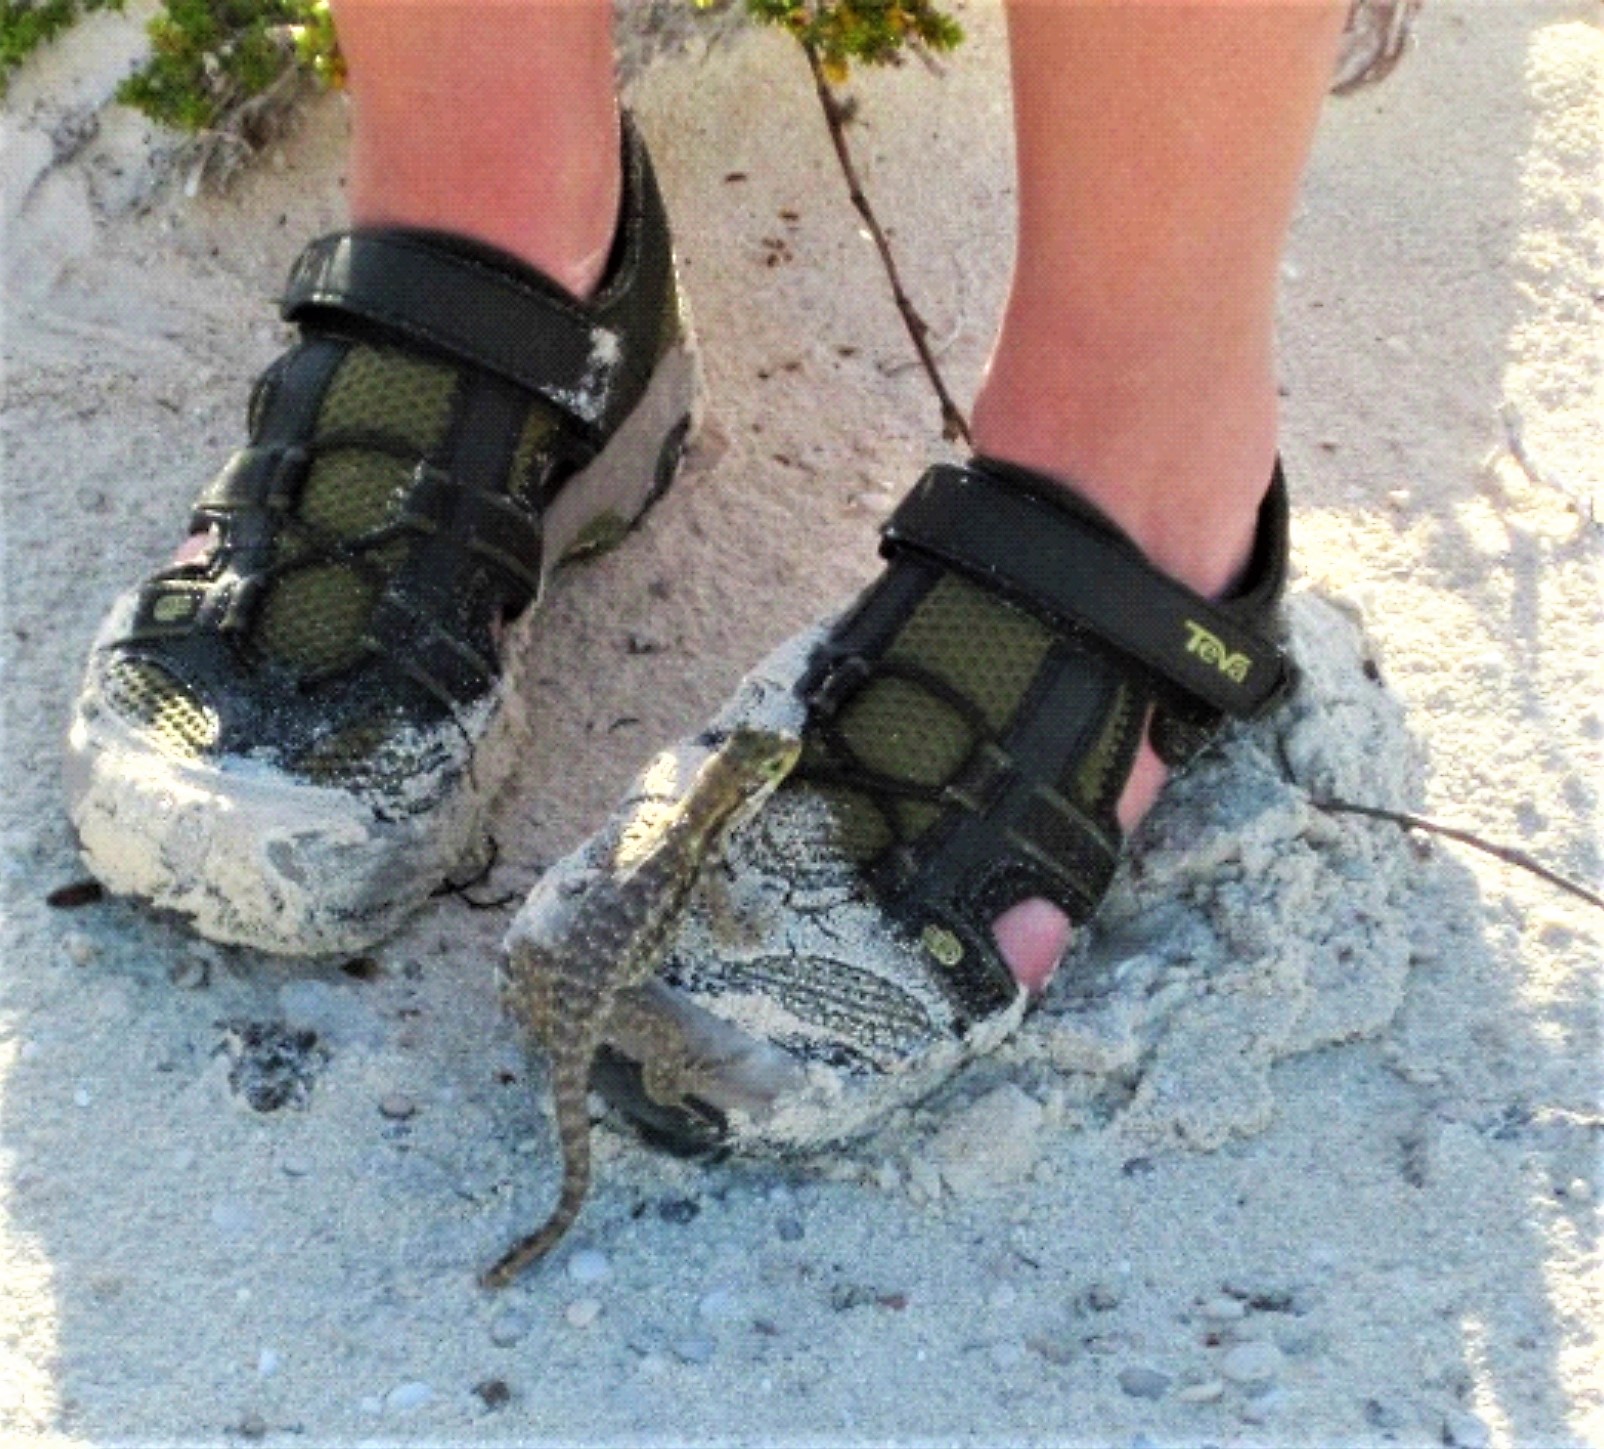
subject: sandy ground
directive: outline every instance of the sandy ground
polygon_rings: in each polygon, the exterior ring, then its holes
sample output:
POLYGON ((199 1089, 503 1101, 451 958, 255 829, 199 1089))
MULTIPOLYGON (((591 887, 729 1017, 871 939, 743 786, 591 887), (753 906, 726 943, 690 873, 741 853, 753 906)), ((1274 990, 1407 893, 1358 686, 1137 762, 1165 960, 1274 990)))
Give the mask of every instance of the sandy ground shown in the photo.
MULTIPOLYGON (((628 1443, 1603 1444, 1598 911, 1498 861, 1310 809, 1311 790, 1429 811, 1597 884, 1601 736, 1598 494, 1604 479, 1599 332, 1604 47, 1596 4, 1439 3, 1392 80, 1330 109, 1284 275, 1285 450, 1297 505, 1300 642, 1312 683, 1283 720, 1239 736, 1160 810, 1108 913, 1045 1006, 1004 1050, 848 1153, 789 1162, 680 1163, 601 1131, 601 1182, 569 1249, 500 1297, 475 1289, 472 1273, 544 1204, 555 1176, 541 1075, 498 1010, 489 969, 509 914, 444 900, 354 973, 209 947, 121 902, 51 910, 45 894, 81 875, 56 784, 58 736, 99 611, 171 546, 190 495, 236 441, 246 387, 284 337, 267 303, 303 239, 340 221, 341 102, 329 100, 222 199, 152 186, 140 121, 99 104, 126 57, 131 22, 107 16, 20 78, 5 106, 4 965, 0 985, 0 1436, 5 1442, 628 1443), (269 1028, 317 1033, 282 1106, 257 1111, 242 1066, 269 1028)), ((756 37, 658 62, 632 88, 669 194, 712 384, 712 415, 686 478, 626 549, 562 580, 550 603, 527 768, 497 820, 504 858, 487 891, 518 894, 597 822, 647 752, 698 723, 756 657, 870 574, 874 525, 933 452, 936 420, 786 44, 756 37)), ((943 79, 913 70, 865 83, 857 145, 961 392, 976 380, 1007 272, 1010 137, 998 15, 970 5, 971 41, 943 79)))

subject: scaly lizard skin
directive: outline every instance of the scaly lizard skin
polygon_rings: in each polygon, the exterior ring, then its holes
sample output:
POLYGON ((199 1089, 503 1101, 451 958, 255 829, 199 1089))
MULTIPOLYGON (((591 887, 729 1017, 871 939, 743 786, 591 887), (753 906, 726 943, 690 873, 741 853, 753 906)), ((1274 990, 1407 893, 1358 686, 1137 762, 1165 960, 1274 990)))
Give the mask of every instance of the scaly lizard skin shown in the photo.
POLYGON ((541 1042, 549 1055, 556 1129, 564 1164, 559 1200, 544 1225, 516 1243, 480 1277, 484 1286, 501 1287, 552 1249, 576 1219, 589 1189, 591 1162, 587 1096, 593 1059, 602 1041, 618 993, 649 980, 705 866, 715 859, 730 830, 753 813, 795 765, 801 744, 794 736, 740 727, 714 748, 684 793, 671 803, 648 799, 622 824, 609 871, 595 878, 553 939, 516 938, 508 964, 508 1006, 541 1042))

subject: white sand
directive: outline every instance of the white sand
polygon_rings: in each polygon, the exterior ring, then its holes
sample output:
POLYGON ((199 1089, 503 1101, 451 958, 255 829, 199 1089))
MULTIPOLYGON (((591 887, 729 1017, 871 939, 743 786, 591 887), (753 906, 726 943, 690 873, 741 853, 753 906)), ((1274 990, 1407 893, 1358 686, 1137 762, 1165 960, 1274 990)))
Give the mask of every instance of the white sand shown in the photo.
MULTIPOLYGON (((821 1162, 684 1164, 600 1132, 600 1188, 559 1261, 498 1298, 475 1289, 472 1274, 546 1203, 556 1172, 539 1086, 495 1000, 490 966, 508 915, 444 901, 378 952, 376 980, 208 947, 120 902, 56 912, 42 898, 79 874, 56 783, 58 741, 83 651, 109 599, 171 546, 192 492, 237 440, 246 387, 283 337, 266 304, 303 239, 339 222, 340 102, 330 101, 223 200, 147 192, 140 121, 115 112, 75 151, 131 26, 110 16, 19 79, 7 104, 3 948, 0 1012, 0 1441, 591 1442, 1603 1443, 1598 912, 1525 874, 1450 844, 1419 851, 1382 824, 1319 822, 1277 776, 1276 738, 1297 781, 1424 809, 1598 883, 1601 712, 1599 531, 1578 512, 1604 483, 1599 341, 1603 52, 1596 4, 1431 5, 1415 52, 1383 87, 1331 107, 1286 270, 1286 447, 1303 581, 1359 613, 1391 694, 1353 692, 1350 630, 1333 626, 1323 717, 1239 742, 1163 808, 1076 977, 999 1053, 865 1144, 821 1162), (234 1067, 263 1024, 319 1035, 298 1106, 253 1110, 274 1082, 234 1067), (474 1389, 491 1380, 512 1396, 493 1410, 474 1389)), ((536 649, 535 744, 498 827, 504 859, 485 893, 517 892, 596 824, 647 753, 700 722, 753 660, 870 574, 873 526, 930 456, 936 422, 787 45, 762 37, 650 70, 634 96, 668 191, 710 371, 713 415, 693 469, 631 545, 559 585, 536 649)), ((970 6, 971 41, 942 80, 915 69, 866 82, 858 148, 961 393, 973 387, 1006 276, 1009 136, 997 15, 970 6)))

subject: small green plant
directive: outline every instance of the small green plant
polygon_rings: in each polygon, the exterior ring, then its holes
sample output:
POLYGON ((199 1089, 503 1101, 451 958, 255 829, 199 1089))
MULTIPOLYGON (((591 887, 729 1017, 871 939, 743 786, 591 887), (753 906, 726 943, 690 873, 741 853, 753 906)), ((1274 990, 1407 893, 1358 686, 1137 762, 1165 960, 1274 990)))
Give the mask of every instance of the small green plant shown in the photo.
POLYGON ((328 75, 332 67, 313 42, 300 43, 300 37, 327 34, 332 51, 332 24, 323 0, 166 0, 164 12, 149 23, 152 55, 145 65, 122 83, 117 97, 158 121, 193 134, 226 126, 246 105, 292 80, 299 66, 328 75))
POLYGON ((70 26, 84 12, 107 8, 120 9, 123 0, 0 0, 0 95, 4 94, 10 72, 32 52, 70 26))
MULTIPOLYGON (((927 0, 796 0, 746 0, 746 9, 755 19, 787 30, 818 63, 827 80, 838 85, 847 78, 852 61, 874 65, 901 63, 906 47, 921 47, 933 51, 950 51, 964 38, 959 23, 927 0)), ((696 0, 705 9, 715 0, 696 0)))

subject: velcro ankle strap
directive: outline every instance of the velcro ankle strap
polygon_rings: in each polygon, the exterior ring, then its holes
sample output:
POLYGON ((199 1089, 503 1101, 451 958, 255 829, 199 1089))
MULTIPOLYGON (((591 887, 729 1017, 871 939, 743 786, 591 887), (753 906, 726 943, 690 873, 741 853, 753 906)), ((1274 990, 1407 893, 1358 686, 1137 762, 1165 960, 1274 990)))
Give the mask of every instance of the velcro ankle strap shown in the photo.
POLYGON ((624 352, 620 335, 564 300, 555 288, 521 280, 513 272, 441 243, 426 233, 401 230, 357 230, 328 235, 311 243, 294 265, 281 306, 286 321, 302 320, 309 312, 328 310, 346 314, 505 377, 594 428, 606 417, 624 352))
MULTIPOLYGON (((905 549, 922 554, 1058 624, 1087 631, 1147 668, 1163 685, 1237 718, 1251 718, 1269 709, 1290 685, 1290 668, 1281 651, 1223 605, 1212 603, 1155 569, 1136 546, 1090 506, 1067 498, 1057 486, 1022 469, 980 465, 932 467, 883 527, 882 551, 888 558, 905 549)), ((1286 496, 1279 466, 1260 514, 1252 577, 1242 591, 1260 613, 1278 591, 1286 555, 1286 496)))

